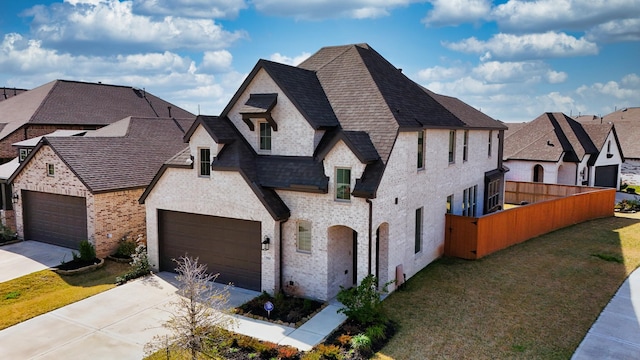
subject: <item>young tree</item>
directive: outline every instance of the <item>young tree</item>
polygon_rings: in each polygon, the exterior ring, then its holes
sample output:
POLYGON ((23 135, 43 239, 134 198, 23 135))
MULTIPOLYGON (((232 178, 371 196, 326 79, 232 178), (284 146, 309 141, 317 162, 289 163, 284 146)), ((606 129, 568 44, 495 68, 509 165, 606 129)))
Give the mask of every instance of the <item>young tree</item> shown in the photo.
POLYGON ((228 286, 220 287, 213 284, 219 274, 208 274, 206 265, 198 263, 198 259, 184 256, 177 259, 177 274, 179 300, 173 303, 172 312, 169 320, 162 326, 169 330, 169 335, 161 337, 157 335, 147 347, 148 351, 153 352, 165 347, 168 354, 172 350, 188 351, 192 360, 196 360, 199 354, 207 354, 215 351, 215 344, 222 339, 223 333, 233 325, 233 319, 229 314, 231 309, 228 305, 229 295, 228 286))

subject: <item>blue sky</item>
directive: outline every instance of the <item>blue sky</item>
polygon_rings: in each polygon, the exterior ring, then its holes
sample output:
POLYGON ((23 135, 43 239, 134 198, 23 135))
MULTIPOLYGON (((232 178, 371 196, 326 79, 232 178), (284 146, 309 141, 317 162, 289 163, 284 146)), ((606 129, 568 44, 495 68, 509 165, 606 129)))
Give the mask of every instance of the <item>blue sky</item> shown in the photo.
POLYGON ((216 115, 222 110, 242 81, 260 58, 295 65, 324 46, 367 43, 414 81, 438 93, 456 97, 497 119, 508 122, 532 120, 544 112, 563 112, 568 115, 587 114, 604 115, 623 107, 640 106, 640 0, 537 0, 533 1, 443 0, 421 1, 403 0, 130 0, 0 0, 0 87, 34 88, 57 78, 132 86, 142 88, 192 112, 216 115))

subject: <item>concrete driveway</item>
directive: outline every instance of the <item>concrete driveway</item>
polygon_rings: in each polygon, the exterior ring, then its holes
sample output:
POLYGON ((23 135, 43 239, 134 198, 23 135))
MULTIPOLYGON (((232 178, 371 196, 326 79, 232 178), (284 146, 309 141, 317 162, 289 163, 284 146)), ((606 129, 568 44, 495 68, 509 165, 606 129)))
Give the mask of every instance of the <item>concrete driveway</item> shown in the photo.
POLYGON ((71 260, 73 250, 66 248, 35 241, 21 241, 23 242, 0 246, 0 282, 3 282, 58 265, 63 262, 71 260))
MULTIPOLYGON (((0 331, 0 359, 101 359, 138 360, 144 357, 144 346, 157 335, 162 335, 168 333, 161 325, 169 319, 172 303, 178 299, 175 285, 175 274, 162 273, 134 281, 34 318, 0 331)), ((257 292, 234 288, 228 305, 237 306, 256 296, 257 292)))

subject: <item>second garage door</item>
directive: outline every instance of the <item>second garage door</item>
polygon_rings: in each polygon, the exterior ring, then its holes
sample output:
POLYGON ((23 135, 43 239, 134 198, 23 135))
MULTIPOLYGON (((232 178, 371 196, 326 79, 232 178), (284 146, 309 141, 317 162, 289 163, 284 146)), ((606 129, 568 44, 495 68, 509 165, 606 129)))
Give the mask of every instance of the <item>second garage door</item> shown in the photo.
POLYGON ((199 263, 206 264, 210 273, 220 273, 217 282, 224 283, 232 282, 233 286, 261 291, 261 249, 260 245, 261 231, 261 222, 172 211, 158 210, 159 249, 160 271, 175 271, 176 263, 172 260, 187 255, 194 258, 199 258, 199 263))
POLYGON ((618 165, 608 165, 606 166, 600 166, 595 168, 595 186, 616 188, 618 181, 618 165))
POLYGON ((87 214, 86 201, 84 197, 78 197, 22 190, 23 206, 23 215, 25 239, 45 242, 74 249, 78 249, 80 241, 87 240, 87 214))

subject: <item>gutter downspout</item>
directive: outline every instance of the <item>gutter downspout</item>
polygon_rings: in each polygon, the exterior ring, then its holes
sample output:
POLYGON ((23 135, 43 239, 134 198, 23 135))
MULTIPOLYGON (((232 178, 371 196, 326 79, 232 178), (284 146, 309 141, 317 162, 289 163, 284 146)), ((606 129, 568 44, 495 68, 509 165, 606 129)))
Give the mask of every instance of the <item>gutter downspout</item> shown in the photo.
POLYGON ((366 199, 366 201, 369 205, 368 230, 368 275, 371 275, 372 261, 371 257, 372 255, 372 202, 370 199, 366 199))

